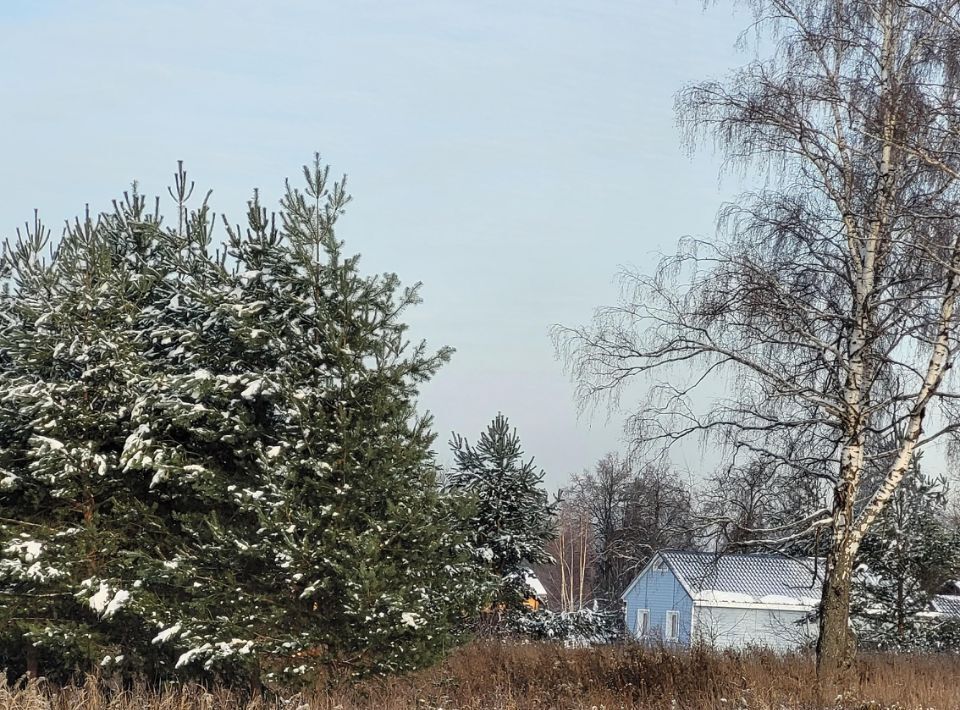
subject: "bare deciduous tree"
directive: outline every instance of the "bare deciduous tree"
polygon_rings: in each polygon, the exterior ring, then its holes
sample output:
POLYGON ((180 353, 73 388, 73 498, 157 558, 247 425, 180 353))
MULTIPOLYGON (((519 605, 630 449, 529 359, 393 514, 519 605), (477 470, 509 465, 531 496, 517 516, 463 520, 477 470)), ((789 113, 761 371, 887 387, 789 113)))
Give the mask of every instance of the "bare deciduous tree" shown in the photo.
POLYGON ((615 600, 622 589, 619 583, 632 567, 628 559, 631 555, 625 540, 624 527, 625 510, 630 491, 633 474, 629 462, 614 454, 607 454, 596 465, 594 471, 585 471, 573 478, 569 492, 590 522, 594 547, 594 566, 595 593, 604 606, 609 606, 611 600, 615 600))
POLYGON ((698 519, 703 521, 708 546, 719 552, 740 552, 750 548, 762 538, 764 530, 769 528, 778 505, 778 487, 775 473, 759 459, 753 459, 741 465, 732 464, 721 469, 712 476, 707 487, 700 496, 698 519))
POLYGON ((555 335, 585 398, 617 397, 626 383, 641 378, 651 389, 629 421, 634 433, 648 444, 670 444, 696 433, 727 446, 727 452, 751 452, 792 469, 798 477, 823 482, 832 489, 827 505, 770 534, 786 541, 818 529, 829 540, 818 646, 818 670, 826 686, 845 679, 855 650, 848 624, 851 576, 860 542, 896 490, 917 451, 960 428, 957 396, 949 376, 957 344, 956 302, 960 285, 960 106, 960 0, 747 0, 766 55, 737 70, 727 81, 693 85, 679 94, 679 113, 689 139, 712 135, 731 164, 766 175, 765 184, 721 210, 717 240, 689 240, 652 275, 625 272, 620 305, 599 310, 591 327, 556 329, 555 335), (701 386, 720 381, 727 385, 724 398, 697 397, 701 386), (886 462, 882 476, 866 481, 864 470, 877 461, 886 462))
POLYGON ((795 557, 821 557, 823 552, 822 537, 811 534, 821 529, 797 525, 797 520, 804 520, 811 516, 815 518, 826 508, 829 490, 820 476, 810 476, 769 457, 751 455, 745 461, 735 456, 709 478, 697 496, 696 529, 701 546, 719 552, 746 552, 773 549, 795 557))
POLYGON ((619 609, 621 593, 656 550, 672 547, 688 547, 692 539, 692 505, 690 491, 671 469, 661 464, 636 465, 628 459, 609 453, 598 462, 594 470, 574 477, 568 492, 568 500, 589 523, 592 546, 591 567, 592 597, 606 609, 619 609))

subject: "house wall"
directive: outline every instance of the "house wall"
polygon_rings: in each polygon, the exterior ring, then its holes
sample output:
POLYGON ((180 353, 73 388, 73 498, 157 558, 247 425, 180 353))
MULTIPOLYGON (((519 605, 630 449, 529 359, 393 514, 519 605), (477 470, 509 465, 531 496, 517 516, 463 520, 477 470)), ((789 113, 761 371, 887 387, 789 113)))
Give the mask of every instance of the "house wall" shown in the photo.
POLYGON ((680 624, 679 642, 684 645, 690 645, 693 602, 670 569, 658 570, 650 565, 625 595, 625 615, 626 627, 629 632, 634 633, 637 609, 649 609, 649 637, 650 641, 665 640, 666 611, 678 611, 680 624))
POLYGON ((742 648, 754 646, 780 651, 793 650, 816 638, 816 625, 812 622, 805 622, 808 612, 764 609, 730 608, 698 606, 695 610, 695 639, 715 648, 742 648))

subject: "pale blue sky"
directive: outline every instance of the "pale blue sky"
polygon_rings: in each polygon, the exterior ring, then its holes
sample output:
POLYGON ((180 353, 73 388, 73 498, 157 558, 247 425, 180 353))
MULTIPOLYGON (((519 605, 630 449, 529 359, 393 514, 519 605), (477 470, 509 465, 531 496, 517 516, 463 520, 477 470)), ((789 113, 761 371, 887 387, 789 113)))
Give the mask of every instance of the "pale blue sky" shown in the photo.
POLYGON ((395 271, 407 282, 424 281, 424 304, 410 314, 416 336, 458 348, 453 361, 423 392, 422 403, 434 412, 443 456, 451 428, 473 437, 499 410, 508 415, 554 485, 620 445, 620 418, 578 417, 572 389, 553 353, 547 330, 552 323, 577 324, 587 321, 594 307, 614 300, 613 276, 620 265, 646 266, 684 234, 711 235, 714 213, 735 186, 717 183, 717 162, 707 153, 688 159, 674 124, 673 96, 687 82, 721 76, 744 59, 732 46, 746 19, 722 8, 703 13, 700 0, 422 0, 407 3, 366 0, 142 0, 1 0, 0 151, 0 233, 8 235, 37 208, 52 224, 81 212, 86 201, 99 210, 136 178, 150 194, 163 190, 180 158, 202 189, 214 188, 213 206, 238 220, 253 186, 269 200, 278 198, 283 181, 318 149, 337 172, 347 172, 355 199, 339 231, 370 271, 395 271))

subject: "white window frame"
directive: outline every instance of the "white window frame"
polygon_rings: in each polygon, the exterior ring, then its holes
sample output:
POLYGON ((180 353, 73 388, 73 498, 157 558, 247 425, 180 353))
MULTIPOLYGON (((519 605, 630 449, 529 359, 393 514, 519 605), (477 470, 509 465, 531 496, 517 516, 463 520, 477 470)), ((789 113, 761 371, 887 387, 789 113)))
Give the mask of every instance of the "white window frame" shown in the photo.
POLYGON ((664 638, 668 641, 678 641, 680 636, 680 616, 679 611, 673 610, 668 610, 665 617, 664 638))
POLYGON ((649 622, 650 618, 649 609, 637 609, 635 619, 634 630, 636 637, 646 637, 649 633, 649 622))

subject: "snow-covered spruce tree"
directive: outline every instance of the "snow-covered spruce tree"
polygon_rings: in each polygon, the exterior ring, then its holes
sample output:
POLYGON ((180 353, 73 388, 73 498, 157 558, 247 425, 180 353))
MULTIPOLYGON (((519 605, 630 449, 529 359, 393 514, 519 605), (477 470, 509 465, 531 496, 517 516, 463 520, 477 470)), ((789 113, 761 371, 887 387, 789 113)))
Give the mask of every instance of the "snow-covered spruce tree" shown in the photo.
POLYGON ((109 214, 67 232, 49 264, 40 263, 41 240, 32 238, 7 261, 12 266, 2 344, 4 386, 0 430, 4 441, 0 578, 4 660, 13 668, 107 670, 163 676, 311 677, 321 667, 342 666, 353 672, 401 670, 428 662, 447 646, 461 616, 477 605, 467 552, 454 530, 452 503, 438 493, 429 419, 415 415, 415 393, 450 354, 407 343, 402 311, 417 301, 417 289, 401 289, 395 276, 366 277, 359 272, 357 257, 345 257, 332 229, 349 198, 318 162, 306 170, 306 192, 288 188, 277 219, 252 200, 246 229, 229 229, 226 250, 211 255, 211 220, 205 203, 195 213, 185 210, 185 175, 178 174, 179 229, 166 229, 137 196, 109 214))
POLYGON ((946 485, 942 479, 931 479, 920 472, 919 461, 915 461, 904 481, 861 545, 854 582, 852 614, 861 642, 874 647, 897 649, 922 647, 929 637, 930 622, 919 616, 946 581, 956 578, 960 571, 960 534, 946 522, 946 485))
POLYGON ((50 234, 39 221, 5 251, 0 344, 0 430, 2 434, 3 480, 0 489, 0 655, 7 669, 64 675, 102 665, 137 662, 128 649, 141 648, 140 657, 152 656, 150 618, 157 600, 138 586, 154 572, 150 562, 160 565, 166 545, 179 542, 164 520, 165 516, 149 498, 149 482, 124 474, 122 461, 130 414, 146 365, 138 344, 137 317, 150 306, 165 275, 153 267, 158 253, 171 247, 154 214, 147 213, 144 200, 135 193, 95 222, 89 216, 68 228, 48 261, 43 259, 50 234))
POLYGON ((472 544, 475 562, 492 577, 489 595, 491 607, 508 613, 524 609, 523 600, 532 594, 528 581, 532 565, 550 562, 546 547, 555 534, 556 505, 551 503, 543 486, 544 471, 535 466, 533 458, 523 461, 524 454, 517 431, 511 428, 506 417, 499 413, 482 434, 475 446, 456 433, 450 443, 455 462, 453 470, 448 474, 447 490, 469 495, 474 504, 473 516, 466 524, 473 533, 472 544))
MULTIPOLYGON (((359 272, 357 257, 345 257, 333 228, 348 199, 341 183, 329 185, 327 170, 317 163, 305 172, 306 191, 288 188, 277 219, 270 218, 255 198, 249 209, 247 229, 229 229, 228 260, 236 265, 210 299, 200 338, 208 343, 198 351, 219 354, 210 360, 201 357, 184 368, 203 405, 220 412, 234 411, 263 425, 263 434, 244 443, 248 469, 262 470, 261 481, 227 491, 260 516, 259 536, 242 551, 260 568, 246 591, 258 610, 242 638, 277 639, 258 643, 271 672, 309 672, 316 663, 333 663, 358 672, 403 670, 427 663, 452 642, 451 630, 463 615, 477 606, 467 550, 453 532, 452 511, 438 491, 429 419, 416 416, 416 389, 449 357, 449 349, 430 354, 423 343, 410 345, 402 315, 418 299, 417 288, 401 289, 396 276, 366 277, 359 272)), ((205 649, 202 635, 175 638, 196 663, 218 662, 217 648, 205 649)), ((181 407, 187 409, 195 398, 187 386, 181 407)))

